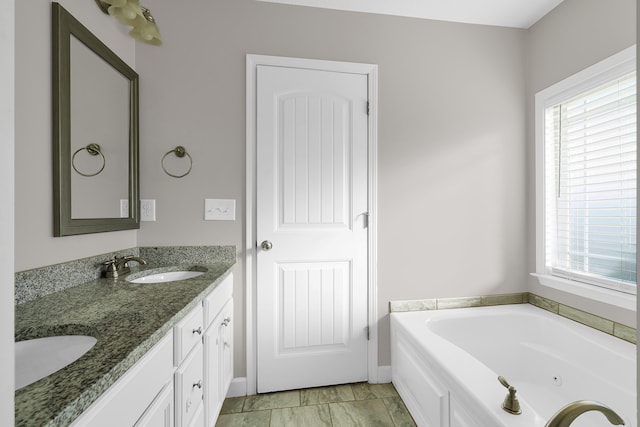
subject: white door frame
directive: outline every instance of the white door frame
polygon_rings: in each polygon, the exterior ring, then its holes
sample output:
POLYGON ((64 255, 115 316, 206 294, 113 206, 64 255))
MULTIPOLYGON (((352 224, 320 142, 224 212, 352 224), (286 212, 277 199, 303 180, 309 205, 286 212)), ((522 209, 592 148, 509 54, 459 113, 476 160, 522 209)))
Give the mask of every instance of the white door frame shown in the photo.
POLYGON ((377 136, 377 65, 284 57, 257 55, 248 54, 246 58, 246 215, 245 267, 246 299, 245 309, 246 323, 247 395, 252 395, 257 393, 257 383, 256 296, 256 220, 256 143, 257 139, 256 126, 256 96, 257 66, 261 65, 308 69, 368 75, 369 120, 368 125, 368 210, 369 214, 368 233, 368 316, 369 332, 368 353, 368 382, 378 383, 377 291, 377 136))

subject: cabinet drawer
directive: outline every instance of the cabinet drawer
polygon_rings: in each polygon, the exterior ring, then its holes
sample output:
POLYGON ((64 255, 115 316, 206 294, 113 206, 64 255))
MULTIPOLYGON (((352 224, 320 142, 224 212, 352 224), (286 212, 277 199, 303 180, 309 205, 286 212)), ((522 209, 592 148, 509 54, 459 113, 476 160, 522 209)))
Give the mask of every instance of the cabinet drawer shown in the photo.
POLYGON ((198 346, 187 357, 181 366, 176 370, 174 386, 176 399, 175 401, 176 427, 187 427, 202 405, 203 397, 203 353, 202 346, 198 346))
POLYGON ((174 327, 174 366, 179 366, 182 361, 192 348, 196 345, 201 343, 201 338, 204 331, 203 320, 203 310, 201 305, 198 305, 184 318, 174 327))
POLYGON ((231 297, 233 290, 233 275, 229 274, 203 301, 205 324, 205 328, 210 325, 217 314, 231 297))

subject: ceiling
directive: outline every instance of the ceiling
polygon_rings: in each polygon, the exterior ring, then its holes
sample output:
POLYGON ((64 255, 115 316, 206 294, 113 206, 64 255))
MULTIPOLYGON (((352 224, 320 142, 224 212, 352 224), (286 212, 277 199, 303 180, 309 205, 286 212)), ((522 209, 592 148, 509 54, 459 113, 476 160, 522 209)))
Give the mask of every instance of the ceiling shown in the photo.
POLYGON ((257 0, 270 2, 322 8, 392 15, 465 23, 521 28, 528 28, 563 1, 564 0, 257 0))

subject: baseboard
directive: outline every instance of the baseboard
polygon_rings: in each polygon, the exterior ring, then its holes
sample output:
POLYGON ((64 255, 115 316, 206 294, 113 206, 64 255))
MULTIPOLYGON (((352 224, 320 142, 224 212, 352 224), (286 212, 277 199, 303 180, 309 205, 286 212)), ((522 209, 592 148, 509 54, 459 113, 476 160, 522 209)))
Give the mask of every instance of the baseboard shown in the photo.
MULTIPOLYGON (((247 381, 246 377, 238 377, 233 379, 231 383, 228 391, 226 397, 236 397, 243 396, 247 395, 247 381)), ((378 383, 391 383, 392 377, 391 366, 378 366, 378 383)))
POLYGON ((226 397, 232 397, 247 396, 247 381, 246 377, 238 377, 233 379, 231 383, 228 391, 226 397))
POLYGON ((378 383, 390 383, 392 380, 392 373, 391 366, 378 366, 378 383))

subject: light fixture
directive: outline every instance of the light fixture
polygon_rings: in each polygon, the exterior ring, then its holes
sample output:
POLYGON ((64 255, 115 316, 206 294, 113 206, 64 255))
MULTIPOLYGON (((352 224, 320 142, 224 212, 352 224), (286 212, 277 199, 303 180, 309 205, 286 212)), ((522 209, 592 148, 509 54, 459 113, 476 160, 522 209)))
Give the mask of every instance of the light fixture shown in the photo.
POLYGON ((95 0, 102 11, 112 16, 120 22, 126 25, 133 27, 129 33, 135 39, 145 43, 157 46, 163 44, 160 35, 159 30, 151 13, 150 10, 139 4, 139 0, 95 0))
POLYGON ((135 26, 132 29, 129 33, 135 39, 148 44, 155 45, 161 45, 162 42, 160 37, 159 30, 152 15, 151 14, 149 9, 142 7, 142 11, 145 21, 143 24, 135 26))

